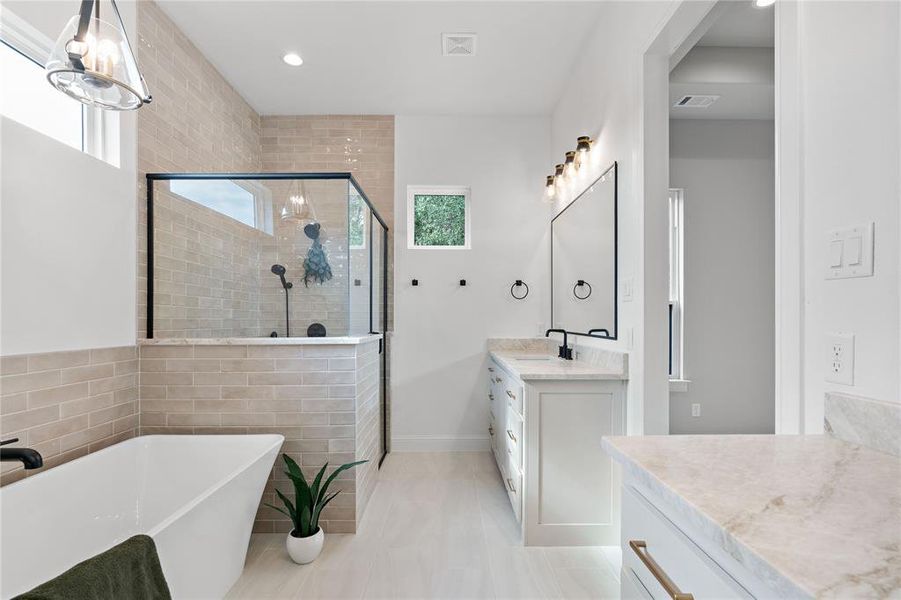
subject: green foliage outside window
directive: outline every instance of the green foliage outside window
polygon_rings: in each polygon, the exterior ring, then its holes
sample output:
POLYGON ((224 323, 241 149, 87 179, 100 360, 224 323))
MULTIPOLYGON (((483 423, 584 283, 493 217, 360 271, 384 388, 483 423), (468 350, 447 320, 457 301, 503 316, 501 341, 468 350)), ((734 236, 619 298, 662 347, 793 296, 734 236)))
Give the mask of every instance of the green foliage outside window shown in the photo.
POLYGON ((465 195, 414 195, 414 246, 465 246, 465 195))
POLYGON ((349 219, 349 246, 358 248, 365 247, 366 236, 365 231, 366 223, 366 212, 368 208, 360 196, 351 196, 349 203, 348 219, 349 219))

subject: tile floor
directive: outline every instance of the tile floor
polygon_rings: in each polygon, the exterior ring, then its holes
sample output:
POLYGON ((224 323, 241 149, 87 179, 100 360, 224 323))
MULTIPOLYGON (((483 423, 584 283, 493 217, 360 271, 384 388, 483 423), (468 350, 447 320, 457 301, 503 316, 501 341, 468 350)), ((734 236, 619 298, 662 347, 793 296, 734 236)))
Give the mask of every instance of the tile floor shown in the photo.
POLYGON ((291 563, 284 549, 284 534, 259 534, 253 536, 244 573, 227 597, 231 599, 320 598, 460 598, 619 598, 619 553, 617 548, 527 548, 520 546, 518 529, 491 453, 437 453, 433 454, 392 454, 386 459, 379 476, 379 482, 356 535, 337 534, 327 536, 322 555, 312 565, 302 566, 291 563))

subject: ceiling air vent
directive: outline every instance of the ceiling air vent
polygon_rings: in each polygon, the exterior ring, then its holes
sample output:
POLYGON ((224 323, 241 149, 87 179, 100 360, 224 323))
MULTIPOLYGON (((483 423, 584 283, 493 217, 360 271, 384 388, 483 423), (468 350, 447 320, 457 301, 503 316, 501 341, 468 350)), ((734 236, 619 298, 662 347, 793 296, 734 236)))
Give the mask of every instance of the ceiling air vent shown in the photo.
POLYGON ((701 108, 705 109, 712 105, 712 104, 721 97, 717 95, 686 95, 673 105, 676 108, 701 108))
POLYGON ((472 33, 442 33, 442 52, 444 56, 473 56, 476 52, 476 34, 472 33))

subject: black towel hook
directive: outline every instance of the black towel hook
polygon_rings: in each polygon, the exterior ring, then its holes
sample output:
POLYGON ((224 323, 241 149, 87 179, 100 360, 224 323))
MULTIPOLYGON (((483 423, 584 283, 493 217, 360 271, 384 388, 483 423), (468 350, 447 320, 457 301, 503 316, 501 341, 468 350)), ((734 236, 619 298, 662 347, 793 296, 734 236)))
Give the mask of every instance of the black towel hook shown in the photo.
POLYGON ((529 286, 522 280, 517 279, 511 287, 510 290, 511 295, 517 300, 521 300, 527 297, 529 293, 529 286), (525 287, 525 293, 521 296, 517 296, 514 290, 518 287, 525 287))
POLYGON ((584 280, 579 279, 576 283, 573 288, 573 294, 576 298, 580 300, 584 300, 591 296, 592 291, 592 287, 589 283, 584 280), (587 286, 588 290, 587 294, 583 296, 578 296, 577 289, 584 286, 587 286))

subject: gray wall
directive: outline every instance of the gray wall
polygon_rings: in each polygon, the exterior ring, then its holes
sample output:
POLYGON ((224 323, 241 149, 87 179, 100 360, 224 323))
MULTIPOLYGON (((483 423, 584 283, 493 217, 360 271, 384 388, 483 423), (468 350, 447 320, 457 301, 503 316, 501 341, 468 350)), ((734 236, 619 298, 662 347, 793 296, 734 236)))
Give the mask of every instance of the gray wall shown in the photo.
POLYGON ((670 393, 670 433, 772 433, 774 429, 774 146, 774 125, 772 121, 702 120, 671 120, 670 125, 670 187, 684 188, 684 374, 691 382, 687 393, 670 393), (692 403, 701 403, 701 417, 691 417, 692 403))

